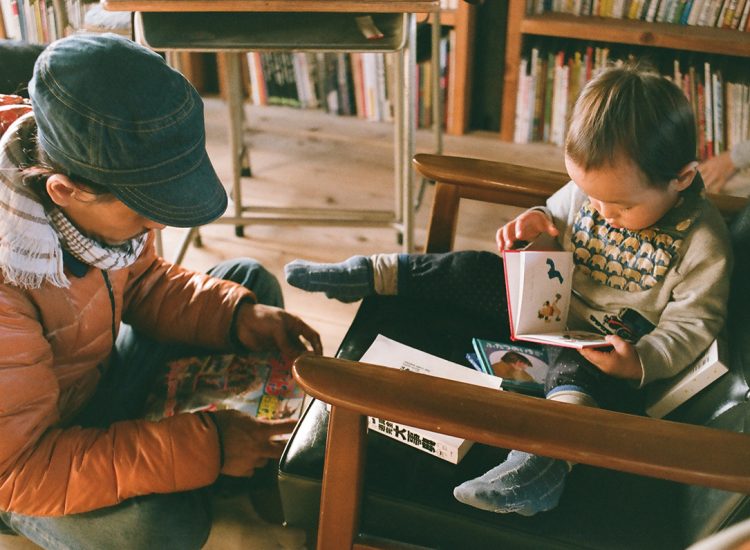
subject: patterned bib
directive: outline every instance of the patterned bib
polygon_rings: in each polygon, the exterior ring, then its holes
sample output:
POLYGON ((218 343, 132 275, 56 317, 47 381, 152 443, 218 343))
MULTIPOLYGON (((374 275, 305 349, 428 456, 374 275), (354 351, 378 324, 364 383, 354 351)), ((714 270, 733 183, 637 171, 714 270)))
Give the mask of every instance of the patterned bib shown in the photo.
POLYGON ((653 226, 635 231, 610 226, 606 221, 592 206, 589 200, 584 202, 575 219, 571 236, 576 268, 597 282, 612 288, 635 292, 649 289, 663 280, 670 268, 677 263, 684 238, 700 216, 702 202, 705 198, 705 189, 700 175, 696 175, 691 185, 681 193, 677 204, 653 226))

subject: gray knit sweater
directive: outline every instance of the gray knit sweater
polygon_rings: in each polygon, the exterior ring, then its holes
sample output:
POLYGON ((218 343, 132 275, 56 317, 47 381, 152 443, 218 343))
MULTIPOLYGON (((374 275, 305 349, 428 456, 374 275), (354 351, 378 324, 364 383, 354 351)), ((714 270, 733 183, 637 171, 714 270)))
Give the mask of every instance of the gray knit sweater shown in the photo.
POLYGON ((725 319, 732 259, 727 228, 717 209, 705 198, 700 177, 684 192, 679 203, 652 227, 636 231, 611 227, 591 206, 587 196, 571 181, 549 199, 545 210, 560 231, 559 240, 564 249, 573 251, 576 265, 573 284, 575 295, 570 307, 569 325, 571 329, 595 329, 601 332, 614 332, 624 308, 631 308, 653 323, 656 328, 636 342, 643 370, 640 385, 675 375, 693 361, 708 346, 721 330, 725 319))

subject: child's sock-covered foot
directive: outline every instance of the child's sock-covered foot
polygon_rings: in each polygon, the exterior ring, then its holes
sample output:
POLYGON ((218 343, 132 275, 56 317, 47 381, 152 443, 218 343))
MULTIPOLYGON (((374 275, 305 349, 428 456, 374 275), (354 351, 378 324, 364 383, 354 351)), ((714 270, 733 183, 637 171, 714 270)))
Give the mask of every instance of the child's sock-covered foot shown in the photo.
POLYGON ((287 264, 284 268, 286 280, 291 285, 301 289, 313 292, 324 292, 328 298, 337 299, 343 302, 354 302, 374 293, 374 282, 372 261, 364 256, 354 256, 344 261, 337 263, 316 263, 297 259, 287 264))
POLYGON ((454 497, 461 502, 481 509, 501 513, 515 512, 525 516, 530 516, 542 511, 550 510, 557 506, 564 487, 565 479, 570 469, 566 461, 549 458, 514 450, 509 453, 506 461, 479 477, 465 482, 454 489, 454 497))

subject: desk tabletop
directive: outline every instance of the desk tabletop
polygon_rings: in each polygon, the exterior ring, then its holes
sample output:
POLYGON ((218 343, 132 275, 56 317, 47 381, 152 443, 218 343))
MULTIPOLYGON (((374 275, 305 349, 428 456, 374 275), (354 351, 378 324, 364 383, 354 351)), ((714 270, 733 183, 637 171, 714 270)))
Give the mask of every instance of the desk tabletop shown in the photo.
POLYGON ((360 13, 424 13, 438 11, 439 0, 103 0, 104 9, 115 11, 182 12, 327 12, 360 13))

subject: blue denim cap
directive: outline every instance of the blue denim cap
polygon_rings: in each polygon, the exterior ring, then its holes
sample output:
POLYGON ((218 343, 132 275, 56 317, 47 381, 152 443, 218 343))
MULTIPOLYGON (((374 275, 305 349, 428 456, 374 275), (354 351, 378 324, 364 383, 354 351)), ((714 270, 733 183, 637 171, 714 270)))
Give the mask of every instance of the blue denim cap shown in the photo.
POLYGON ((227 196, 206 153, 203 104, 199 94, 183 76, 169 67, 159 55, 122 37, 112 34, 83 35, 61 39, 49 45, 37 60, 29 89, 38 129, 38 139, 44 152, 73 178, 77 176, 106 187, 115 197, 144 217, 169 226, 188 227, 205 224, 214 220, 227 209, 227 196))

